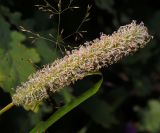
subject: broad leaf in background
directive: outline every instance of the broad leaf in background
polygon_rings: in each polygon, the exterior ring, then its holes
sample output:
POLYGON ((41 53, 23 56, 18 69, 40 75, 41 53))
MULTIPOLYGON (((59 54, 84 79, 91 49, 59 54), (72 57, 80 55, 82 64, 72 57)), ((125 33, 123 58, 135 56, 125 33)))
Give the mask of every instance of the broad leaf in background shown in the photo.
POLYGON ((11 12, 9 9, 9 8, 2 6, 0 6, 0 11, 1 15, 2 15, 6 18, 8 19, 9 23, 15 27, 16 28, 20 27, 19 26, 22 22, 21 17, 21 13, 19 12, 11 12))
POLYGON ((0 13, 0 40, 1 38, 0 43, 0 48, 7 49, 8 48, 8 44, 10 40, 10 26, 4 19, 1 15, 0 13))
POLYGON ((19 76, 19 80, 22 82, 24 82, 31 73, 35 72, 35 70, 34 63, 38 63, 40 60, 40 58, 38 54, 34 48, 28 48, 21 44, 20 44, 23 40, 24 39, 25 39, 23 35, 20 33, 16 32, 12 32, 11 34, 12 38, 12 42, 10 44, 12 48, 11 49, 9 52, 12 58, 13 62, 12 62, 14 66, 17 71, 17 73, 19 76))
POLYGON ((148 104, 148 108, 144 109, 145 110, 141 109, 143 110, 140 109, 139 113, 142 120, 141 119, 140 129, 141 131, 145 131, 155 133, 159 133, 160 131, 160 118, 159 120, 160 116, 160 101, 156 100, 150 100, 148 104))
POLYGON ((0 57, 1 60, 0 65, 0 72, 1 78, 0 85, 4 90, 4 91, 12 93, 14 91, 10 88, 12 88, 25 81, 29 75, 35 72, 35 70, 34 63, 38 63, 40 60, 40 58, 38 54, 34 48, 28 48, 21 43, 25 40, 25 36, 22 34, 18 32, 14 31, 10 32, 11 40, 7 45, 8 45, 8 49, 6 53, 2 50, 0 57))
MULTIPOLYGON (((52 62, 59 57, 59 53, 58 53, 57 49, 52 47, 52 48, 49 47, 47 42, 45 40, 41 39, 39 39, 38 41, 37 39, 36 46, 37 52, 39 53, 42 59, 41 61, 43 65, 44 64, 51 63, 52 62)), ((52 45, 54 45, 53 43, 52 45)))

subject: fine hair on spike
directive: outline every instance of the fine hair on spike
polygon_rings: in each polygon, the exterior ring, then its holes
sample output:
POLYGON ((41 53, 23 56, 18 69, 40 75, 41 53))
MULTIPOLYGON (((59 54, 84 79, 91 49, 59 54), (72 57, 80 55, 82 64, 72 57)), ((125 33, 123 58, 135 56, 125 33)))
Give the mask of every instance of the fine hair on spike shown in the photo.
POLYGON ((150 40, 152 38, 148 33, 147 29, 143 23, 137 24, 135 20, 130 24, 119 27, 118 31, 109 36, 104 34, 101 35, 99 39, 96 39, 90 42, 87 42, 78 49, 73 50, 61 59, 58 59, 51 64, 46 66, 29 77, 27 82, 23 83, 16 88, 16 93, 12 97, 12 101, 15 105, 32 108, 37 104, 48 98, 47 89, 49 87, 51 92, 56 92, 64 87, 69 85, 74 82, 83 78, 89 73, 97 71, 103 67, 106 67, 118 61, 122 58, 128 55, 135 53, 139 48, 143 48, 150 40))

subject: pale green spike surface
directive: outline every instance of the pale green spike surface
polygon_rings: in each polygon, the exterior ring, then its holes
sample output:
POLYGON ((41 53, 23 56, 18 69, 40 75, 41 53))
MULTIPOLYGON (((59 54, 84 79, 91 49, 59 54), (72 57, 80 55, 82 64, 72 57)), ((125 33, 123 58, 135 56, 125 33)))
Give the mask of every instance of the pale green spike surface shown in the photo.
POLYGON ((64 87, 69 85, 74 82, 85 77, 88 73, 97 71, 101 68, 115 63, 125 56, 135 53, 139 48, 142 48, 150 41, 151 37, 148 33, 147 29, 143 23, 137 24, 134 20, 132 23, 124 26, 121 26, 118 31, 109 36, 102 34, 99 39, 96 39, 90 42, 87 42, 83 45, 79 47, 79 49, 72 50, 70 54, 68 54, 61 59, 58 59, 51 64, 46 66, 29 77, 27 82, 23 83, 16 88, 16 93, 12 97, 12 101, 15 105, 33 108, 36 104, 41 102, 48 97, 47 90, 54 92, 58 91, 64 87))

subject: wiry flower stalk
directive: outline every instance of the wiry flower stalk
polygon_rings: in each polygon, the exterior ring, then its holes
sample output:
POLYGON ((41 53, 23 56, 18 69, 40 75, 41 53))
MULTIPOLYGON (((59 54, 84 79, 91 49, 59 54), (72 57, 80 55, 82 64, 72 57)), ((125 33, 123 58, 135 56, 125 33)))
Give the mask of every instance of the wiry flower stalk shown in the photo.
POLYGON ((118 31, 109 36, 102 34, 100 38, 86 43, 78 49, 74 50, 69 54, 68 54, 63 58, 57 60, 51 64, 46 66, 42 69, 38 71, 34 74, 30 76, 27 82, 21 84, 21 86, 18 86, 15 93, 12 98, 12 102, 16 105, 21 105, 25 107, 34 107, 38 103, 42 101, 48 97, 47 90, 54 92, 58 91, 65 86, 67 86, 76 81, 85 77, 88 73, 97 71, 101 68, 115 63, 123 57, 136 52, 139 48, 143 48, 146 44, 152 37, 148 34, 147 28, 142 23, 138 24, 134 21, 130 24, 125 26, 120 27, 118 31))

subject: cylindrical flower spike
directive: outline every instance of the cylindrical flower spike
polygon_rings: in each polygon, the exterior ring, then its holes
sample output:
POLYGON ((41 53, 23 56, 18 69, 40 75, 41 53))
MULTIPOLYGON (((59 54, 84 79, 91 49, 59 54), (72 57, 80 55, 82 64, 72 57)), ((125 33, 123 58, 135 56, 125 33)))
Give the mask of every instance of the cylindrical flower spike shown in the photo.
POLYGON ((136 52, 139 48, 143 48, 146 44, 152 37, 148 34, 147 28, 142 23, 138 24, 134 21, 130 24, 125 26, 120 27, 118 31, 109 36, 102 34, 99 39, 96 39, 90 42, 87 42, 78 49, 74 50, 69 54, 68 54, 61 59, 57 60, 51 64, 46 66, 42 69, 38 71, 34 74, 30 76, 27 82, 21 84, 21 86, 17 87, 16 92, 12 98, 14 104, 32 108, 38 103, 39 103, 48 97, 47 90, 54 92, 58 91, 64 87, 69 85, 77 80, 84 78, 88 73, 97 71, 101 68, 112 64, 116 62, 125 56, 136 52))

